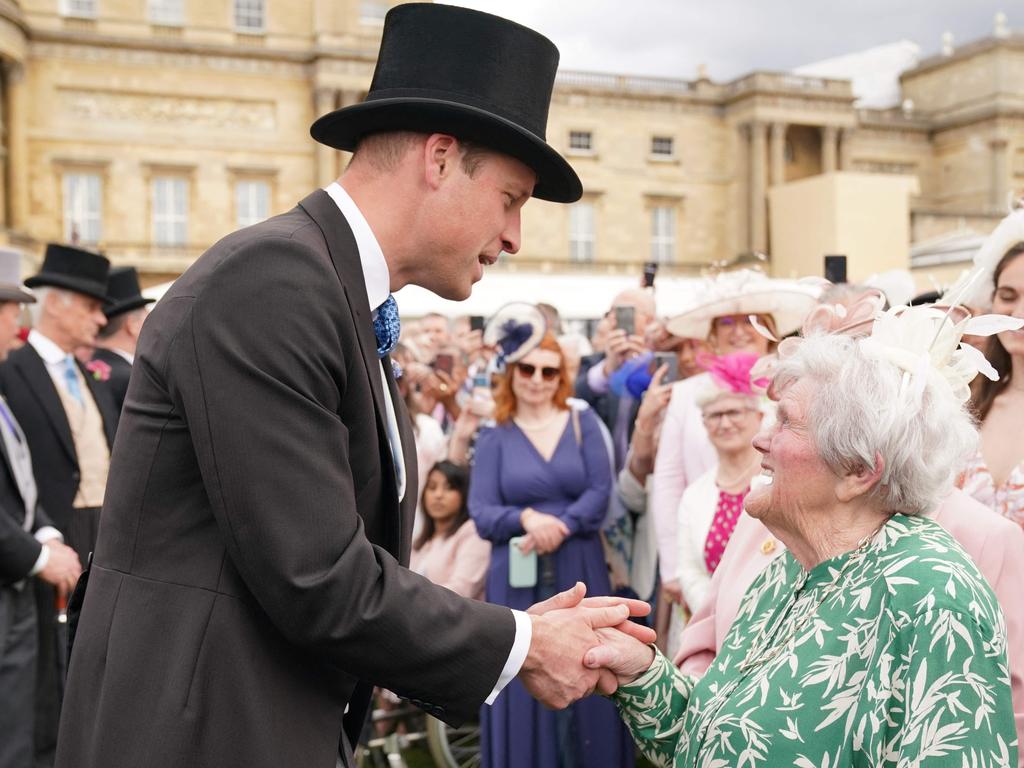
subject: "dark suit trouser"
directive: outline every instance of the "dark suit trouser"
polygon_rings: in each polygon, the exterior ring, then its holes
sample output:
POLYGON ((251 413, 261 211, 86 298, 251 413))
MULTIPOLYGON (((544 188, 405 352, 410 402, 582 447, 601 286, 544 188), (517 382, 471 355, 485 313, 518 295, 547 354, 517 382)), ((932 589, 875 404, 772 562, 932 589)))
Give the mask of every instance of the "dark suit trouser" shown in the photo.
POLYGON ((34 699, 36 679, 37 632, 35 591, 32 579, 19 590, 11 586, 0 587, 0 768, 31 768, 34 760, 34 699))

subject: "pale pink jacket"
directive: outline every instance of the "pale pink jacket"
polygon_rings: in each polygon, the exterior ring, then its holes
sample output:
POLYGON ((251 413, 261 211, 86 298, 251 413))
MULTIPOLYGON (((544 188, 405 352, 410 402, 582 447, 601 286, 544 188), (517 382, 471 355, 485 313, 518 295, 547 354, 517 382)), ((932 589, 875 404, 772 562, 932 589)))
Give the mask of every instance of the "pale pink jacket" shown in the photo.
POLYGON ((492 548, 489 542, 480 538, 472 520, 468 520, 453 534, 447 538, 436 536, 411 553, 410 569, 424 576, 434 583, 448 588, 464 597, 482 600, 484 595, 484 585, 492 548))
MULTIPOLYGON (((1024 584, 1024 530, 959 490, 954 490, 933 516, 961 545, 974 561, 993 589, 1004 612, 1007 628, 1007 647, 1018 738, 1024 744, 1024 600, 1021 595, 1024 584)), ((738 612, 741 599, 758 574, 786 548, 761 523, 743 512, 740 517, 723 557, 711 580, 706 599, 683 631, 675 661, 684 673, 701 675, 708 669, 738 612)), ((1018 764, 1024 768, 1024 750, 1018 764)))
POLYGON ((681 498, 686 487, 718 463, 717 454, 708 437, 696 399, 700 390, 710 384, 710 374, 703 373, 674 384, 659 440, 649 501, 649 513, 653 513, 658 545, 659 569, 662 581, 678 579, 677 515, 681 498))

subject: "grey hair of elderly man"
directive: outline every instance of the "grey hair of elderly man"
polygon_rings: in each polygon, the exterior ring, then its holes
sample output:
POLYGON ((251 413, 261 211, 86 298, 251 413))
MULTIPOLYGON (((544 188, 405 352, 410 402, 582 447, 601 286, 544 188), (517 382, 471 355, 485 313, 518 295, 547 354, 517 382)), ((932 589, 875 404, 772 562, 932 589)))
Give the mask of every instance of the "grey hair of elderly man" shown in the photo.
POLYGON ((894 375, 892 364, 875 360, 862 353, 856 339, 847 336, 819 335, 804 339, 795 354, 783 356, 774 369, 773 388, 778 392, 797 380, 811 379, 819 386, 808 413, 808 424, 822 460, 837 473, 875 465, 875 457, 881 455, 885 469, 872 492, 882 510, 920 515, 936 508, 951 487, 965 460, 975 453, 979 439, 971 415, 933 371, 922 393, 921 407, 906 407, 900 393, 902 377, 894 375))

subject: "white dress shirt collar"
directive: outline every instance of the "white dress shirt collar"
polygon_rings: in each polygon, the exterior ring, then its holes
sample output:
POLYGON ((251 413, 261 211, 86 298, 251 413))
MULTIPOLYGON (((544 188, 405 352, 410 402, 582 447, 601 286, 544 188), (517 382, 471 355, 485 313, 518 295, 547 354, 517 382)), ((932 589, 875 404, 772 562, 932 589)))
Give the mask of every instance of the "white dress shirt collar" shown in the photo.
POLYGON ((33 328, 30 332, 27 340, 41 357, 46 364, 51 365, 62 364, 69 354, 63 350, 53 341, 33 328))
POLYGON ((345 217, 353 233, 359 253, 370 310, 375 312, 390 294, 390 272, 381 247, 365 218, 356 204, 340 184, 333 182, 323 190, 332 198, 345 217))

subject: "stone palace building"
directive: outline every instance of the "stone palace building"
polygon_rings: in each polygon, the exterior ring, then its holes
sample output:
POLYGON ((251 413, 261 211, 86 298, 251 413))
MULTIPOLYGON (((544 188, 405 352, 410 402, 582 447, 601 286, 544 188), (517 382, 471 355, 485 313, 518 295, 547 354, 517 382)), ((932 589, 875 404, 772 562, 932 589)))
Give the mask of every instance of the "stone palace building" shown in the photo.
MULTIPOLYGON (((115 263, 137 264, 149 285, 177 276, 203 249, 226 233, 291 207, 311 189, 335 179, 346 156, 313 143, 307 130, 316 115, 360 100, 370 82, 384 14, 393 3, 356 0, 0 0, 0 239, 26 252, 26 272, 36 265, 47 240, 73 240, 107 253, 115 263)), ((891 266, 953 274, 1006 210, 1009 195, 1024 186, 1024 37, 999 27, 992 35, 922 61, 901 75, 902 105, 886 109, 858 108, 850 81, 757 70, 729 83, 564 71, 559 74, 547 139, 573 162, 584 182, 585 198, 571 207, 533 201, 524 212, 524 249, 503 268, 554 271, 638 272, 643 261, 660 261, 667 273, 697 273, 712 264, 739 264, 773 251, 768 201, 770 188, 830 172, 895 175, 915 180, 907 209, 909 242, 884 257, 891 266)))

